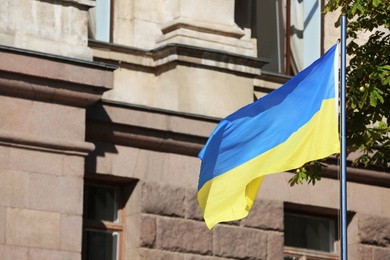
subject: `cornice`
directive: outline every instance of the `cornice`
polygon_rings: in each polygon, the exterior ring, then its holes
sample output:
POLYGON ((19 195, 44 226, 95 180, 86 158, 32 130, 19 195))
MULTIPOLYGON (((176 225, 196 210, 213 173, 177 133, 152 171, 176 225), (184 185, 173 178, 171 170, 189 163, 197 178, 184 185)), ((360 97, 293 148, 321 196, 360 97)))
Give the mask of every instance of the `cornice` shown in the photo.
MULTIPOLYGON (((390 188, 390 172, 383 169, 363 168, 353 167, 349 165, 346 170, 347 174, 347 181, 352 182, 364 184, 390 188)), ((334 161, 334 164, 327 164, 324 171, 322 176, 326 178, 339 179, 339 166, 334 161)))
MULTIPOLYGON (((91 142, 100 141, 118 145, 138 147, 144 149, 181 154, 196 157, 206 142, 211 132, 215 127, 219 120, 216 118, 201 117, 194 115, 149 108, 109 102, 103 101, 87 109, 87 140, 91 142)), ((347 170, 347 181, 351 182, 388 188, 390 187, 390 173, 383 169, 359 168, 348 165, 347 170)), ((338 179, 338 168, 336 158, 329 158, 324 169, 322 178, 338 179)))
POLYGON ((15 96, 48 102, 52 102, 76 106, 84 107, 94 103, 99 100, 102 94, 113 87, 113 70, 117 67, 104 65, 94 62, 72 59, 35 52, 0 46, 0 94, 15 96))
POLYGON ((130 146, 159 151, 168 152, 193 156, 197 156, 207 139, 208 132, 212 131, 216 124, 216 120, 209 120, 185 114, 175 113, 171 113, 168 111, 150 109, 123 105, 119 104, 107 103, 103 101, 91 106, 87 110, 86 139, 91 142, 100 141, 126 146, 130 146))
POLYGON ((169 68, 168 64, 172 63, 177 64, 182 64, 190 66, 205 67, 229 73, 239 73, 247 76, 254 77, 261 74, 261 67, 268 63, 269 60, 242 55, 224 51, 187 45, 171 43, 151 50, 140 49, 116 44, 106 43, 90 40, 89 45, 93 50, 95 59, 120 66, 134 66, 150 72, 157 73, 169 68))
POLYGON ((76 141, 63 140, 58 138, 53 138, 44 136, 25 133, 19 132, 13 132, 0 129, 0 143, 10 146, 15 147, 30 147, 34 149, 41 148, 39 149, 48 150, 54 152, 66 153, 71 154, 78 154, 84 156, 93 151, 95 148, 94 144, 86 142, 76 141))

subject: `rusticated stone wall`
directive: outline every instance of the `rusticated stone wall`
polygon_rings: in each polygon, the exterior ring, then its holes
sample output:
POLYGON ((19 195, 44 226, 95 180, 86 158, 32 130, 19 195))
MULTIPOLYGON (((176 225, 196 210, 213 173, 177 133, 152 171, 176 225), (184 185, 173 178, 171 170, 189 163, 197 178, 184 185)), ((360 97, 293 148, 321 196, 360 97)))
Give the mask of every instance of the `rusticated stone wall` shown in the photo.
MULTIPOLYGON (((283 203, 279 201, 270 201, 262 200, 256 201, 254 207, 255 211, 251 213, 249 217, 242 221, 236 221, 229 224, 221 224, 210 230, 204 224, 196 199, 196 190, 157 182, 139 182, 138 187, 138 195, 131 195, 139 198, 139 212, 136 217, 140 227, 139 238, 132 245, 128 244, 126 255, 130 259, 195 259, 213 259, 217 260, 228 259, 247 259, 270 260, 283 259, 283 215, 283 203)), ((134 239, 135 232, 127 230, 127 234, 133 237, 124 239, 134 239)))
MULTIPOLYGON (((284 241, 283 214, 291 211, 309 214, 337 217, 339 198, 339 182, 337 178, 336 167, 328 166, 325 177, 314 186, 305 184, 290 187, 288 181, 292 177, 292 173, 280 173, 267 176, 263 182, 256 201, 248 217, 240 221, 217 225, 212 231, 208 230, 204 222, 196 199, 200 162, 196 156, 218 120, 180 113, 106 101, 87 108, 87 140, 95 144, 96 149, 86 158, 86 174, 95 174, 108 179, 119 177, 138 181, 126 204, 125 259, 176 259, 180 260, 195 259, 217 260, 226 259, 257 259, 272 260, 283 259, 284 241)), ((350 175, 348 203, 349 211, 356 212, 349 226, 349 257, 364 255, 366 251, 376 260, 374 254, 385 254, 389 250, 382 237, 381 243, 362 242, 358 239, 357 220, 370 212, 373 216, 380 217, 381 221, 372 223, 388 223, 386 216, 389 211, 387 200, 389 192, 386 187, 389 179, 377 172, 350 169, 350 175), (371 184, 366 184, 366 180, 361 176, 370 176, 371 184), (372 202, 364 198, 370 197, 372 202)))
POLYGON ((353 259, 361 260, 365 259, 380 260, 388 259, 390 256, 390 218, 386 217, 380 217, 372 215, 366 214, 356 214, 353 219, 349 226, 349 229, 354 231, 352 238, 350 249, 353 259))

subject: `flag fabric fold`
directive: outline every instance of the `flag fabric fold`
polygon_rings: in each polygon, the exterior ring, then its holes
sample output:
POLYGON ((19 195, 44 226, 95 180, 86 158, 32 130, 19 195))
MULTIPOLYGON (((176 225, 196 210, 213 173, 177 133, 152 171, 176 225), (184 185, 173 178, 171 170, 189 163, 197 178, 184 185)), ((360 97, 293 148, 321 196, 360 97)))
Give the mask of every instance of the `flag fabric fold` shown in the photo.
POLYGON ((324 158, 335 153, 339 153, 340 147, 338 128, 337 102, 338 76, 338 58, 337 45, 334 45, 328 52, 285 84, 262 98, 242 108, 225 118, 218 124, 198 156, 202 160, 198 188, 198 201, 207 226, 211 229, 217 223, 241 219, 247 216, 253 204, 264 175, 295 169, 310 161, 324 158))

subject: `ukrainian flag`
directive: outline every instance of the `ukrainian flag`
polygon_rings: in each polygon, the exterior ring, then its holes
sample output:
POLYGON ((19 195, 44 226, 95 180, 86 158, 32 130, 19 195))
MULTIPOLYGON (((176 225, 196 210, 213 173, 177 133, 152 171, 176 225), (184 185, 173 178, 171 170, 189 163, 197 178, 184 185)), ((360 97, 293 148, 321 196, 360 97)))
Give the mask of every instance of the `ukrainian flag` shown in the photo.
POLYGON ((338 86, 338 58, 337 45, 334 45, 329 51, 316 61, 281 87, 255 102, 240 109, 221 121, 211 135, 198 156, 202 160, 198 188, 198 201, 208 228, 212 228, 216 223, 240 219, 247 216, 252 206, 262 180, 265 175, 298 168, 307 162, 323 158, 340 151, 338 128, 337 90, 338 86))

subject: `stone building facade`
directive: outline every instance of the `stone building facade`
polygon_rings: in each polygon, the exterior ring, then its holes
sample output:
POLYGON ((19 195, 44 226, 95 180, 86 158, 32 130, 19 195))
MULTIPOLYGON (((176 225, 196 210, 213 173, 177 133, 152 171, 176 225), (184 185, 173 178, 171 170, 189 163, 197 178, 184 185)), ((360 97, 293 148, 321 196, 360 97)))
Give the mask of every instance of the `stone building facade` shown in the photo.
MULTIPOLYGON (((260 1, 232 0, 96 0, 0 0, 0 259, 158 259, 191 260, 256 259, 267 260, 290 259, 339 259, 338 227, 339 185, 336 159, 329 158, 322 180, 314 186, 308 185, 289 186, 288 181, 294 174, 289 172, 274 174, 265 178, 250 216, 240 221, 221 224, 209 231, 204 223, 196 199, 200 161, 197 154, 220 119, 278 87, 291 77, 285 73, 265 70, 272 60, 258 53, 267 53, 264 40, 272 37, 260 34, 265 22, 256 17, 265 8, 260 1)), ((348 167, 348 253, 351 260, 383 260, 390 258, 390 176, 387 171, 348 167)), ((321 50, 329 48, 338 39, 338 30, 332 27, 338 15, 329 13, 321 21, 321 50)), ((282 10, 291 10, 291 1, 275 1, 282 10)), ((311 1, 315 6, 322 5, 321 1, 311 1)), ((269 27, 274 26, 270 16, 269 27)))

